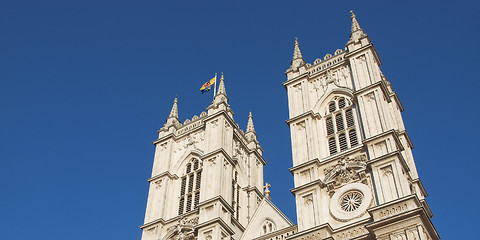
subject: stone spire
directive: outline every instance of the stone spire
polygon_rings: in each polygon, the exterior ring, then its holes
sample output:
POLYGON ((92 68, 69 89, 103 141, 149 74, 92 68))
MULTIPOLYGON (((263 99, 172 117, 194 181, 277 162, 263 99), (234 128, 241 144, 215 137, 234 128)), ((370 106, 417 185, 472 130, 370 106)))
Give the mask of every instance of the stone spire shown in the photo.
POLYGON ((255 130, 253 122, 252 113, 250 110, 248 121, 246 132, 247 133, 255 133, 255 130))
POLYGON ((179 124, 180 124, 178 117, 178 105, 177 107, 178 100, 176 96, 170 113, 168 118, 167 119, 166 124, 163 126, 166 127, 168 130, 168 127, 172 126, 176 126, 179 124))
POLYGON ((245 136, 249 142, 256 140, 257 135, 256 134, 253 122, 253 119, 251 111, 250 111, 245 136))
POLYGON ((367 35, 359 25, 358 20, 357 22, 356 16, 352 10, 351 11, 351 17, 352 21, 351 32, 349 43, 352 42, 356 42, 362 38, 366 37, 367 35))
POLYGON ((306 64, 302 56, 299 46, 298 38, 295 38, 294 49, 293 58, 291 62, 291 67, 292 69, 296 69, 306 64))
POLYGON ((229 105, 228 104, 228 98, 226 94, 226 90, 224 80, 223 71, 222 73, 219 84, 218 85, 218 89, 211 106, 215 106, 217 107, 223 103, 224 103, 224 108, 222 107, 220 108, 224 109, 228 109, 229 105))
POLYGON ((174 101, 170 114, 168 118, 174 118, 178 119, 178 105, 177 107, 178 100, 176 96, 174 100, 174 101))
POLYGON ((223 71, 221 77, 220 81, 219 86, 217 93, 217 95, 223 94, 226 95, 225 84, 224 85, 224 80, 223 71))
POLYGON ((304 59, 303 58, 299 47, 298 38, 295 38, 294 49, 293 60, 300 58, 304 59))

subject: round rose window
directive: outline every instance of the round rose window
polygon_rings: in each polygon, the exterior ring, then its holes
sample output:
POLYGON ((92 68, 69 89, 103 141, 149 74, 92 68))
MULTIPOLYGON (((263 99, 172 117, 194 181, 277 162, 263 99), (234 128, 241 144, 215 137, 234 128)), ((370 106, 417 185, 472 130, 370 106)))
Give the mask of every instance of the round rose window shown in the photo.
POLYGON ((351 212, 356 210, 362 203, 362 201, 364 197, 362 193, 358 191, 352 191, 345 193, 340 199, 340 203, 341 209, 347 212, 351 212))

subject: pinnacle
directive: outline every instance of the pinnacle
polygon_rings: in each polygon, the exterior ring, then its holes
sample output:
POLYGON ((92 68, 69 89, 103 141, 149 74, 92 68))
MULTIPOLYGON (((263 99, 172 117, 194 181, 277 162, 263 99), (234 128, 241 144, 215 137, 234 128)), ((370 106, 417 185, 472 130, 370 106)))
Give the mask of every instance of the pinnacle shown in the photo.
POLYGON ((353 11, 351 9, 351 18, 352 20, 351 33, 349 42, 355 42, 362 38, 367 36, 367 35, 360 26, 353 11))
POLYGON ((255 129, 253 123, 252 113, 250 110, 247 126, 246 133, 251 133, 249 132, 255 133, 255 129))
POLYGON ((178 100, 176 96, 170 113, 169 118, 174 118, 178 119, 178 108, 177 104, 178 100))
POLYGON ((226 95, 225 84, 224 85, 224 80, 223 71, 221 77, 220 81, 219 86, 217 93, 217 95, 223 94, 226 95))
POLYGON ((299 45, 298 38, 295 38, 294 50, 293 59, 293 60, 301 58, 299 59, 302 59, 303 58, 300 50, 299 45))
POLYGON ((352 22, 351 31, 352 33, 359 30, 362 30, 356 18, 356 16, 353 11, 354 10, 349 11, 351 12, 351 16, 352 22))

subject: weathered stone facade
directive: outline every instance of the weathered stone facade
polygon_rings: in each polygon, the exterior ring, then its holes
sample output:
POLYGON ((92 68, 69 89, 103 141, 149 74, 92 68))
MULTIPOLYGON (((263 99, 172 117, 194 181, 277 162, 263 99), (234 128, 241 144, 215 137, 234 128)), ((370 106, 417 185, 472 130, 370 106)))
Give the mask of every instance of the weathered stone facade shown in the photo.
POLYGON ((294 177, 294 188, 290 191, 294 194, 297 213, 297 225, 293 224, 269 199, 268 190, 263 194, 263 167, 266 163, 262 156, 262 150, 257 140, 251 113, 245 134, 233 120, 233 113, 228 103, 223 74, 213 104, 204 112, 181 124, 178 119, 177 99, 164 127, 159 130, 159 139, 154 142, 156 150, 145 218, 142 240, 192 239, 207 240, 240 239, 244 240, 311 239, 440 239, 430 219, 433 215, 425 200, 426 192, 418 176, 411 150, 413 146, 405 129, 401 114, 403 108, 390 83, 380 70, 381 62, 368 36, 358 24, 353 12, 351 35, 346 47, 315 61, 313 65, 305 62, 300 51, 299 42, 295 40, 293 59, 290 68, 286 71, 287 81, 283 83, 288 93, 289 115, 288 123, 291 133, 293 166, 290 170, 294 177))

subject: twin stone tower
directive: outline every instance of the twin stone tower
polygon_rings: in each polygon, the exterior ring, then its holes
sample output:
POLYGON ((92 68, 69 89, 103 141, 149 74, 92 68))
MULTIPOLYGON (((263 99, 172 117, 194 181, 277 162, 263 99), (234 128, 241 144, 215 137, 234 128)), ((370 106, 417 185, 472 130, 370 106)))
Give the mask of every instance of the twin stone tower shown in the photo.
POLYGON ((350 38, 344 50, 339 49, 310 65, 304 61, 296 39, 290 68, 286 70, 287 81, 283 83, 288 95, 289 118, 288 123, 291 133, 293 167, 289 169, 294 177, 294 188, 290 190, 294 194, 297 217, 297 224, 292 223, 270 200, 268 186, 264 187, 263 168, 266 163, 262 156, 263 151, 258 142, 251 113, 245 133, 235 122, 228 100, 223 75, 220 80, 218 90, 211 105, 201 114, 181 124, 178 118, 177 99, 165 124, 158 132, 159 136, 155 142, 155 153, 144 223, 141 227, 143 240, 219 240, 352 239, 382 239, 421 240, 440 239, 431 221, 432 213, 425 199, 427 195, 418 175, 412 153, 413 145, 405 129, 401 114, 403 108, 391 84, 380 70, 381 62, 368 36, 357 23, 356 16, 352 13, 352 25, 350 38))

